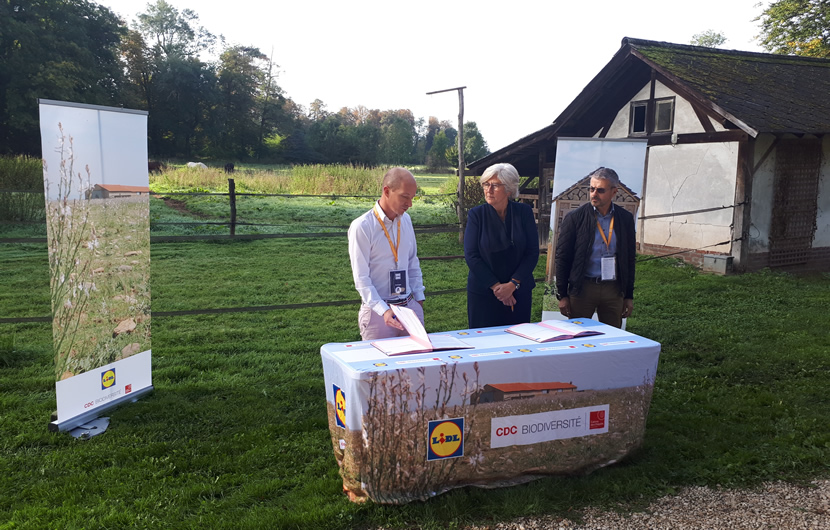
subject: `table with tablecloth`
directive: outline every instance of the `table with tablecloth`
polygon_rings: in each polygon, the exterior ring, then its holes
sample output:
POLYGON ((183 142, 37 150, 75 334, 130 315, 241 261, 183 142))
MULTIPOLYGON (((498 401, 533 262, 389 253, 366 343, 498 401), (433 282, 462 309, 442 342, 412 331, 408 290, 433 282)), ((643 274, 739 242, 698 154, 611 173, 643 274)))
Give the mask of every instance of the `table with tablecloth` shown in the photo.
POLYGON ((459 330, 433 334, 454 336, 473 348, 467 349, 387 356, 368 342, 330 343, 321 347, 329 423, 334 451, 345 489, 352 499, 396 504, 425 499, 460 486, 500 487, 528 481, 545 475, 586 473, 619 460, 642 444, 660 350, 660 343, 587 319, 572 319, 576 324, 603 334, 541 344, 504 331, 505 327, 459 330))

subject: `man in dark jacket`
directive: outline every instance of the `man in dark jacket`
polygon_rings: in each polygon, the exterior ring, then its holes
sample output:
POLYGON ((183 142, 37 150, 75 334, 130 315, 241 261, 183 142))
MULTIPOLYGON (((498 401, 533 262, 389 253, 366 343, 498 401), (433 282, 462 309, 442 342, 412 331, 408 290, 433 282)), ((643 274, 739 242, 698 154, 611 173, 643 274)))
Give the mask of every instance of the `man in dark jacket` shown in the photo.
POLYGON ((590 186, 590 202, 569 213, 562 221, 555 253, 556 277, 556 295, 559 301, 560 314, 568 318, 591 318, 595 311, 600 322, 620 328, 623 318, 629 317, 633 309, 633 291, 634 287, 636 240, 633 215, 621 207, 614 207, 613 199, 620 184, 618 174, 610 168, 601 167, 591 173, 590 186))

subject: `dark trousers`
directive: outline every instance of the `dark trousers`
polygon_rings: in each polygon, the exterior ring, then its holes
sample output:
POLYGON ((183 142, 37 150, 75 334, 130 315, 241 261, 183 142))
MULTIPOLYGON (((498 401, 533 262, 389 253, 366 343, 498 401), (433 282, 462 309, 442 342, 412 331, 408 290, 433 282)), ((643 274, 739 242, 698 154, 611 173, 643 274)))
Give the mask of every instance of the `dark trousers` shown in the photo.
POLYGON ((582 289, 579 295, 570 295, 571 318, 592 318, 595 311, 600 322, 619 328, 622 326, 623 299, 618 281, 607 281, 597 283, 586 278, 582 285, 582 289))
POLYGON ((467 291, 468 323, 470 329, 499 326, 511 325, 530 322, 532 299, 532 289, 525 290, 520 289, 513 294, 517 302, 511 311, 511 306, 506 306, 496 298, 493 293, 481 294, 467 291))

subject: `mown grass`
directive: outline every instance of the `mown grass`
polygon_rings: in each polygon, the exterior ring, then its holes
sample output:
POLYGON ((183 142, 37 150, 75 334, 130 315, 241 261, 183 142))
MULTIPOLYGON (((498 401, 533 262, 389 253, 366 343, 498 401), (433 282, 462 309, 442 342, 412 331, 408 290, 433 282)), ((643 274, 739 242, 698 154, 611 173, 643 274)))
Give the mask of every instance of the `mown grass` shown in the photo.
MULTIPOLYGON (((643 447, 624 461, 585 476, 547 478, 524 485, 493 490, 462 488, 423 502, 396 507, 350 503, 342 493, 329 435, 319 349, 323 343, 355 340, 357 304, 303 309, 153 318, 153 394, 112 412, 109 431, 86 442, 47 432, 46 425, 55 406, 50 324, 0 324, 0 528, 84 527, 267 528, 451 528, 474 522, 484 525, 521 516, 551 514, 574 518, 586 507, 634 508, 687 485, 743 487, 774 479, 800 482, 830 474, 830 430, 827 426, 827 375, 830 365, 825 306, 830 297, 830 275, 803 277, 769 272, 725 277, 706 275, 670 259, 639 262, 634 315, 628 321, 628 330, 661 342, 663 348, 643 447)), ((344 237, 220 242, 157 243, 152 245, 152 301, 155 312, 179 310, 355 299, 344 237)), ((37 245, 1 245, 0 305, 3 317, 47 315, 49 311, 48 270, 44 249, 37 245)), ((425 306, 428 332, 466 327, 466 297, 461 293, 429 297, 425 306)), ((427 291, 464 287, 467 272, 463 261, 423 261, 427 291)), ((461 254, 456 234, 421 234, 418 247, 422 256, 461 254)), ((541 316, 541 286, 535 294, 534 320, 541 316)))

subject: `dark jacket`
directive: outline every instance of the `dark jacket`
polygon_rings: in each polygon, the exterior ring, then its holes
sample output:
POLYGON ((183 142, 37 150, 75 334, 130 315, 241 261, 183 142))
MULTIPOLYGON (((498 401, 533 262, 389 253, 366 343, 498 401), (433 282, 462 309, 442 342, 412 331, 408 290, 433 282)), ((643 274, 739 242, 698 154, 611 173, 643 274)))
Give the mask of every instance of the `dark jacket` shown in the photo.
POLYGON ((513 278, 521 282, 521 290, 529 292, 536 285, 532 274, 538 262, 539 252, 538 233, 532 209, 529 205, 509 200, 506 221, 510 223, 510 234, 505 233, 505 223, 500 223, 494 208, 488 204, 479 205, 469 211, 464 240, 465 258, 469 268, 467 291, 483 294, 489 294, 491 285, 508 282, 513 278))
MULTIPOLYGON (((559 298, 567 297, 571 294, 580 294, 596 231, 596 216, 594 208, 590 203, 586 203, 565 216, 560 227, 555 256, 555 269, 557 294, 559 298)), ((636 239, 633 215, 622 207, 614 206, 614 233, 616 237, 617 276, 619 280, 623 298, 633 299, 635 272, 636 239)))

